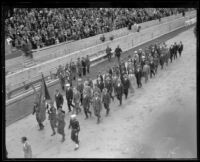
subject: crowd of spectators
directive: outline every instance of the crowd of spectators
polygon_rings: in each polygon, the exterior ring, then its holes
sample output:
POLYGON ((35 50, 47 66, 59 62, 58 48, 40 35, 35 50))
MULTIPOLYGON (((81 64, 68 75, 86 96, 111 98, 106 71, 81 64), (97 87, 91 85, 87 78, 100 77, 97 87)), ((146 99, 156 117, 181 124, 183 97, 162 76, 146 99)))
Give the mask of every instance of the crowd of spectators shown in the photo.
POLYGON ((9 39, 13 47, 20 48, 28 44, 31 49, 36 49, 48 46, 67 41, 73 40, 77 40, 89 37, 100 34, 132 25, 136 23, 140 23, 151 20, 157 19, 179 13, 183 13, 189 9, 177 8, 14 8, 13 13, 10 17, 5 20, 5 28, 6 38, 9 39))

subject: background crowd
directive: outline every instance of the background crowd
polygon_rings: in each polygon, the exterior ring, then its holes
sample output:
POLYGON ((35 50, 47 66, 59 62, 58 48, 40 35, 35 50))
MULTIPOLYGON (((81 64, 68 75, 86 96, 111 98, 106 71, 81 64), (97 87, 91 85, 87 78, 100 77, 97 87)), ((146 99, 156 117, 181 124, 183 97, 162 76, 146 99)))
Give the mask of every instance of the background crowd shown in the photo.
POLYGON ((174 14, 183 13, 189 9, 177 8, 14 8, 5 21, 5 29, 6 39, 9 40, 13 47, 20 48, 28 44, 27 48, 36 49, 48 46, 67 41, 73 40, 77 40, 108 32, 114 30, 129 26, 134 24, 161 18, 174 14))

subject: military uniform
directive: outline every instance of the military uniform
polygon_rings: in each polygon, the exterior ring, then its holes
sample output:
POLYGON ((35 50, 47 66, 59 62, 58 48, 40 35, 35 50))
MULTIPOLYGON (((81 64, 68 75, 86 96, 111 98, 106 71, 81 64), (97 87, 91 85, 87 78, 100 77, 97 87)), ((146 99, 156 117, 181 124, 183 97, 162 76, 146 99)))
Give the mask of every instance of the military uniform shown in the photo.
POLYGON ((118 100, 119 100, 121 106, 122 102, 122 96, 124 92, 124 89, 122 83, 117 83, 116 87, 115 88, 116 95, 118 100))
POLYGON ((36 112, 36 119, 38 123, 40 129, 39 130, 45 129, 44 128, 44 127, 43 123, 46 118, 46 113, 45 100, 44 100, 40 103, 42 104, 35 103, 33 109, 33 114, 32 112, 33 116, 36 112))
POLYGON ((183 45, 180 41, 180 45, 179 43, 178 48, 179 55, 180 57, 183 50, 183 45))
POLYGON ((106 89, 106 92, 103 93, 102 98, 102 102, 104 105, 105 110, 106 108, 106 115, 108 115, 110 110, 109 106, 110 104, 110 95, 107 91, 106 89))
POLYGON ((106 79, 105 83, 105 87, 108 91, 108 93, 109 93, 111 98, 112 98, 113 101, 114 99, 113 95, 112 97, 113 89, 113 84, 110 78, 108 79, 106 79))
POLYGON ((62 135, 62 141, 60 142, 64 142, 65 140, 65 133, 64 129, 66 124, 65 121, 65 114, 63 110, 59 109, 57 116, 58 125, 57 128, 57 133, 62 135))
POLYGON ((80 104, 80 100, 81 96, 79 91, 77 90, 78 91, 74 92, 73 96, 73 100, 75 105, 74 106, 76 114, 79 114, 77 113, 81 112, 80 104))
POLYGON ((96 92, 92 102, 93 103, 94 113, 97 118, 97 123, 100 123, 100 119, 101 117, 100 113, 102 108, 101 98, 99 97, 97 93, 96 92))
POLYGON ((81 76, 82 78, 82 65, 80 59, 78 59, 77 63, 76 67, 77 65, 77 72, 80 78, 81 76))
POLYGON ((54 106, 52 105, 54 104, 50 105, 48 109, 50 109, 48 111, 50 123, 51 128, 53 132, 52 136, 56 134, 55 130, 57 121, 56 114, 56 110, 54 106))
POLYGON ((91 97, 86 91, 86 89, 83 93, 83 105, 84 111, 86 118, 85 119, 89 118, 88 117, 88 113, 89 113, 91 117, 92 114, 90 110, 90 107, 91 97))
POLYGON ((71 113, 71 105, 74 109, 74 105, 72 103, 73 95, 73 91, 70 86, 69 84, 67 85, 68 87, 66 90, 66 98, 68 106, 69 113, 70 111, 71 113))
POLYGON ((148 80, 148 76, 150 73, 150 68, 148 64, 145 64, 143 68, 143 72, 145 79, 145 84, 148 80))
POLYGON ((123 81, 123 85, 125 97, 127 100, 129 88, 130 86, 130 82, 128 78, 126 77, 128 76, 124 76, 123 81))
POLYGON ((155 77, 155 71, 154 73, 155 67, 155 65, 153 61, 151 61, 149 65, 150 65, 150 78, 152 78, 152 73, 155 77))
POLYGON ((58 110, 59 107, 62 107, 64 100, 62 94, 58 93, 55 95, 56 106, 58 110))
POLYGON ((84 86, 82 82, 81 83, 81 79, 77 86, 77 90, 80 92, 81 98, 80 96, 81 106, 82 104, 83 96, 83 92, 84 86))
POLYGON ((142 72, 141 68, 137 68, 135 72, 135 74, 137 81, 138 88, 141 88, 142 86, 141 80, 142 76, 142 72))

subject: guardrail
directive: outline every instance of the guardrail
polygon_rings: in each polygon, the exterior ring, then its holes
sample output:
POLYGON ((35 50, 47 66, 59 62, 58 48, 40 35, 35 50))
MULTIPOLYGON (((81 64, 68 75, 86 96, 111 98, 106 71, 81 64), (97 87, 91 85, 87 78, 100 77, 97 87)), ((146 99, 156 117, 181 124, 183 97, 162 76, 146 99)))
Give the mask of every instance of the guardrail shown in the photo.
MULTIPOLYGON (((123 49, 127 48, 128 47, 132 47, 143 41, 147 40, 156 36, 162 34, 166 32, 166 30, 172 30, 180 25, 183 26, 185 22, 184 20, 188 18, 180 18, 180 23, 179 20, 177 24, 176 20, 174 21, 169 23, 161 24, 155 27, 148 28, 143 31, 140 32, 142 33, 134 33, 127 36, 121 37, 112 41, 109 42, 110 45, 113 49, 120 43, 118 42, 123 43, 122 48, 123 49), (163 28, 159 29, 161 25, 162 27, 163 28), (131 38, 134 36, 135 39, 131 38), (127 39, 128 41, 125 40, 127 39)), ((88 54, 89 51, 91 55, 95 55, 94 59, 93 60, 101 58, 104 54, 105 56, 105 52, 104 52, 108 43, 106 42, 102 44, 97 46, 88 48, 84 50, 73 53, 64 57, 55 59, 42 64, 40 66, 39 70, 44 73, 44 76, 49 76, 49 74, 52 74, 56 72, 56 68, 55 67, 58 67, 59 63, 66 63, 66 59, 70 56, 74 56, 72 57, 79 55, 84 55, 88 54), (45 65, 46 70, 41 69, 42 65, 43 67, 45 65), (94 49, 100 53, 96 54, 96 52, 94 52, 94 49), (52 66, 52 63, 55 63, 53 68, 52 66)), ((34 73, 30 73, 32 74, 31 76, 32 80, 27 80, 29 81, 28 83, 39 80, 41 76, 37 76, 39 75, 37 74, 41 72, 37 70, 37 72, 35 69, 34 73), (35 73, 37 75, 32 75, 35 73)), ((24 84, 26 84, 26 79, 25 82, 21 82, 18 86, 19 88, 17 89, 16 87, 15 89, 19 90, 21 88, 20 87, 24 87, 24 84)), ((7 91, 9 91, 10 90, 8 88, 7 91)), ((12 89, 10 89, 11 93, 12 91, 12 89)))

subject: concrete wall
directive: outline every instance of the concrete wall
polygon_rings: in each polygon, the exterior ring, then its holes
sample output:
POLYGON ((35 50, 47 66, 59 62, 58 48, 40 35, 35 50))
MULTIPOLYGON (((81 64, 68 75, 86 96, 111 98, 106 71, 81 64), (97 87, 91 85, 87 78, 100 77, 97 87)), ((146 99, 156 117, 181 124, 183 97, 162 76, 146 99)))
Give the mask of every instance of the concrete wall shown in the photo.
POLYGON ((105 50, 108 44, 112 49, 115 49, 119 44, 123 51, 124 51, 133 47, 143 42, 148 41, 160 35, 165 34, 179 27, 180 27, 184 26, 185 22, 185 21, 189 19, 186 17, 182 17, 177 20, 176 20, 162 24, 148 28, 145 29, 138 33, 133 33, 104 43, 78 51, 71 53, 60 58, 58 58, 48 61, 27 69, 25 69, 16 73, 6 76, 6 83, 7 90, 11 90, 21 86, 24 84, 22 82, 28 83, 38 79, 41 78, 41 72, 46 76, 50 74, 50 71, 55 73, 57 67, 60 65, 64 65, 71 60, 75 60, 79 57, 85 56, 88 55, 93 55, 99 52, 100 51, 105 51, 105 50))

